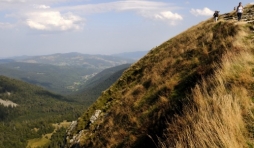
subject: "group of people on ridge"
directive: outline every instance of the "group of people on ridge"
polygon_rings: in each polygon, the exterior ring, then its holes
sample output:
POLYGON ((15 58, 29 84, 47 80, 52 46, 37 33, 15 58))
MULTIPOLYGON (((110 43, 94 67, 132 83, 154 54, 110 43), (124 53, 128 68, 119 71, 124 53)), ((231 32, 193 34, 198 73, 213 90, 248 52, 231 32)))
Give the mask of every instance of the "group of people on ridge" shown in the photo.
MULTIPOLYGON (((242 17, 243 9, 242 3, 240 1, 239 4, 236 9, 234 6, 234 10, 238 13, 237 14, 238 21, 240 21, 242 17)), ((214 15, 213 13, 214 21, 217 22, 218 21, 219 13, 221 11, 215 11, 214 15)))

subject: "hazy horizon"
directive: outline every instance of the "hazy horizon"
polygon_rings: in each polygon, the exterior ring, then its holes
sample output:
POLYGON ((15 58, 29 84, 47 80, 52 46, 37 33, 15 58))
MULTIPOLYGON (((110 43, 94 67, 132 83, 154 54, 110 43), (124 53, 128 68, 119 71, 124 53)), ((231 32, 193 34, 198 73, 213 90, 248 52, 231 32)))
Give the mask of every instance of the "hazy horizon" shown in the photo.
POLYGON ((144 51, 140 51, 126 52, 115 53, 109 54, 98 54, 100 53, 96 54, 90 54, 78 52, 73 52, 59 53, 46 54, 36 55, 20 55, 16 56, 2 57, 0 55, 0 59, 8 59, 22 57, 32 57, 41 56, 45 56, 59 54, 64 54, 77 53, 81 54, 94 55, 102 55, 111 56, 115 56, 119 54, 130 53, 136 53, 145 52, 149 52, 149 50, 146 51, 145 49, 144 51))

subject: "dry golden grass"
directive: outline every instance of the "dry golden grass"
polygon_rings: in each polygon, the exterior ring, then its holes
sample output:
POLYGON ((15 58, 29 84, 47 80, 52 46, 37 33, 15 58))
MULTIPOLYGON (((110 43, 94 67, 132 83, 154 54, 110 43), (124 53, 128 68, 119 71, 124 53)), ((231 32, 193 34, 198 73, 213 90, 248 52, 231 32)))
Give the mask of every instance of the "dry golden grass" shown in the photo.
POLYGON ((239 85, 239 83, 250 84, 254 83, 251 72, 253 68, 254 58, 251 58, 249 53, 243 52, 237 55, 227 54, 223 59, 222 63, 219 65, 220 69, 216 71, 215 75, 207 80, 203 80, 201 84, 196 86, 192 91, 192 95, 190 99, 191 104, 190 104, 184 108, 184 115, 175 117, 172 122, 168 124, 166 136, 167 138, 166 142, 161 142, 161 147, 172 147, 183 148, 187 147, 194 148, 202 148, 217 147, 234 148, 247 147, 248 140, 248 129, 246 129, 246 124, 244 118, 251 118, 253 123, 253 115, 251 111, 251 99, 247 89, 243 85, 239 85))
POLYGON ((229 22, 222 22, 214 23, 212 19, 201 23, 191 28, 151 50, 146 56, 126 70, 120 79, 100 96, 99 98, 80 119, 79 124, 80 128, 88 123, 90 115, 97 109, 103 110, 107 115, 98 119, 94 124, 100 124, 100 128, 96 130, 91 126, 87 134, 82 138, 81 145, 85 147, 138 147, 153 146, 147 135, 150 135, 156 144, 156 136, 161 137, 161 147, 243 147, 247 146, 246 136, 249 131, 246 125, 251 126, 251 124, 247 124, 246 119, 251 114, 249 109, 250 99, 254 94, 251 90, 252 82, 252 68, 253 58, 249 48, 254 46, 237 39, 240 35, 242 40, 246 34, 246 28, 229 22), (163 132, 166 128, 167 131, 163 138, 163 132), (168 118, 168 124, 164 123, 168 118))

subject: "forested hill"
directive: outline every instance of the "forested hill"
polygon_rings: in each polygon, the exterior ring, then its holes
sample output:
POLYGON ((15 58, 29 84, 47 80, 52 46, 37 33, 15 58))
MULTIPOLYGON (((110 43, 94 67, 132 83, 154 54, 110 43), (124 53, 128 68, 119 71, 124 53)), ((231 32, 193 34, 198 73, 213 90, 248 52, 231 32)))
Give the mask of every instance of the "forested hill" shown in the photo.
POLYGON ((44 134, 53 132, 54 128, 52 127, 52 123, 58 123, 64 120, 70 121, 78 117, 80 114, 86 107, 79 104, 70 100, 63 96, 52 93, 41 88, 37 86, 33 85, 18 80, 7 78, 9 77, 0 76, 0 148, 25 148, 29 139, 40 138, 44 134))
MULTIPOLYGON (((248 147, 254 147, 254 142, 253 138, 254 132, 254 108, 253 104, 254 92, 254 72, 254 31, 253 24, 244 22, 228 21, 221 20, 215 23, 212 18, 190 28, 182 33, 154 48, 144 57, 127 69, 119 79, 102 94, 92 106, 79 118, 75 127, 68 131, 66 139, 67 141, 66 147, 113 148, 111 147, 126 148, 134 147, 137 148, 194 147, 192 148, 217 147, 233 148, 248 147)), ((254 6, 251 5, 245 8, 252 15, 254 6)))
POLYGON ((130 67, 131 64, 124 64, 122 65, 121 65, 106 69, 97 74, 86 82, 82 89, 78 92, 72 95, 73 98, 77 98, 75 99, 78 100, 82 102, 85 101, 85 103, 90 105, 94 102, 96 101, 96 100, 101 94, 104 91, 116 81, 128 67, 130 67))

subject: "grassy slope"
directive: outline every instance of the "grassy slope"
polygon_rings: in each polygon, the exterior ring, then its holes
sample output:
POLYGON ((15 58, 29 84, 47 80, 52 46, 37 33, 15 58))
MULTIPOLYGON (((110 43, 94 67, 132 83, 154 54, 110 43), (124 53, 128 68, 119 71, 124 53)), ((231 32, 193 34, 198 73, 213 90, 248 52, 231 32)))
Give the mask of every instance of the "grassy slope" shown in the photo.
POLYGON ((251 100, 254 96, 253 89, 254 82, 253 77, 254 60, 253 55, 253 34, 250 34, 249 28, 243 25, 235 25, 234 23, 224 22, 213 23, 211 19, 197 25, 169 40, 152 50, 143 58, 128 69, 117 82, 106 91, 99 98, 78 120, 77 132, 83 129, 89 124, 89 119, 96 109, 101 109, 105 113, 95 123, 88 127, 90 129, 82 135, 80 144, 86 147, 155 147, 154 142, 161 147, 228 147, 236 145, 242 146, 251 145, 252 141, 249 137, 253 136, 253 118, 251 100), (156 136, 161 137, 158 142, 156 136), (97 130, 97 125, 100 125, 97 130))

